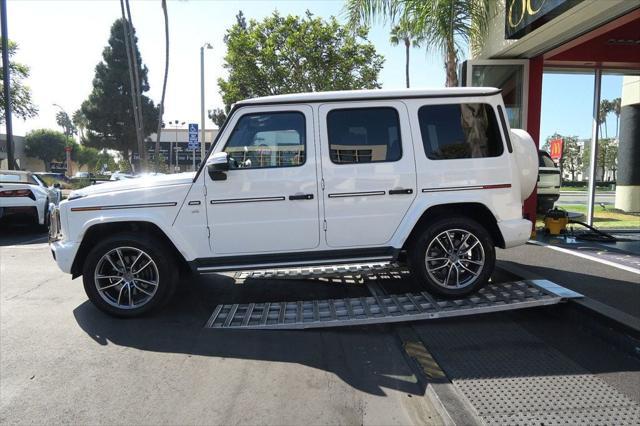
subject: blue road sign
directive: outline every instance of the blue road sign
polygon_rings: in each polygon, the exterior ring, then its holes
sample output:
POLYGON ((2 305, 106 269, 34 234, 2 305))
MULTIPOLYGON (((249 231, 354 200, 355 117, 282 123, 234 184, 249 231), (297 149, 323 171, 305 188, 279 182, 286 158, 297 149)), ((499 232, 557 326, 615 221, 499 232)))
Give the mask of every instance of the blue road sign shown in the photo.
POLYGON ((194 150, 198 148, 199 143, 199 139, 198 124, 196 123, 189 123, 188 128, 189 132, 189 140, 188 149, 194 150))

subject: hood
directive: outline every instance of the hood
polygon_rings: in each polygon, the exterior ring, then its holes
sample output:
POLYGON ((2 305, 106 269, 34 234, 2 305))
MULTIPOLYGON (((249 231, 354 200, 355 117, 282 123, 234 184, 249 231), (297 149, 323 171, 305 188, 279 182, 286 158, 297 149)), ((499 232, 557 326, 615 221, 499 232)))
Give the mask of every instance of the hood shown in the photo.
POLYGON ((195 172, 189 172, 185 173, 164 175, 148 176, 117 181, 110 181, 93 185, 73 191, 69 194, 69 200, 94 195, 136 189, 153 188, 184 184, 190 184, 195 176, 195 172))

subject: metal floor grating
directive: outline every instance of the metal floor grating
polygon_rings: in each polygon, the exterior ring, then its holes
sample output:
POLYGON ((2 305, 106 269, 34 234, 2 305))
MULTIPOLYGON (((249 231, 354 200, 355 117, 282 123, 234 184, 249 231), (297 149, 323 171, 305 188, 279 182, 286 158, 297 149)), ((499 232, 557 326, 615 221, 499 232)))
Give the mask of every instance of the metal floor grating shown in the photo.
POLYGON ((640 404, 622 393, 606 382, 510 320, 501 316, 483 318, 473 322, 448 322, 418 329, 420 338, 428 343, 428 348, 454 385, 469 402, 485 424, 554 425, 577 424, 602 425, 640 425, 640 404))
POLYGON ((383 295, 373 295, 366 297, 306 301, 236 304, 217 305, 206 325, 207 328, 284 329, 297 329, 400 322, 461 316, 557 304, 566 298, 582 296, 546 280, 531 280, 488 285, 476 293, 464 298, 456 299, 444 299, 435 297, 425 292, 383 295))

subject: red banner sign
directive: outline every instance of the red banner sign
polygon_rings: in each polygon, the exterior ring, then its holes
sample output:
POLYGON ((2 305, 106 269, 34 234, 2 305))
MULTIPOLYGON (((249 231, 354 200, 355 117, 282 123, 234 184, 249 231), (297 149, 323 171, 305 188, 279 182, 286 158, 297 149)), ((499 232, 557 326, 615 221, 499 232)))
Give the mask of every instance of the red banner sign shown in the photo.
POLYGON ((557 139, 552 139, 549 141, 550 149, 550 157, 554 160, 560 160, 562 156, 563 146, 563 139, 561 138, 555 138, 557 139))

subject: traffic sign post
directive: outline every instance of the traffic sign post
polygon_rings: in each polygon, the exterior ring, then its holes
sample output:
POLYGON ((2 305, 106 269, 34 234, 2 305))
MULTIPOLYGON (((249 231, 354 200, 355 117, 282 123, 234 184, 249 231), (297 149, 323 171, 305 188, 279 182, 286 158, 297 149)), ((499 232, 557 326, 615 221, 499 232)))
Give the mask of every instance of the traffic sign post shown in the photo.
POLYGON ((192 150, 193 169, 195 172, 195 152, 199 145, 199 141, 198 124, 196 123, 189 123, 188 130, 189 130, 188 134, 189 138, 188 149, 192 150))

